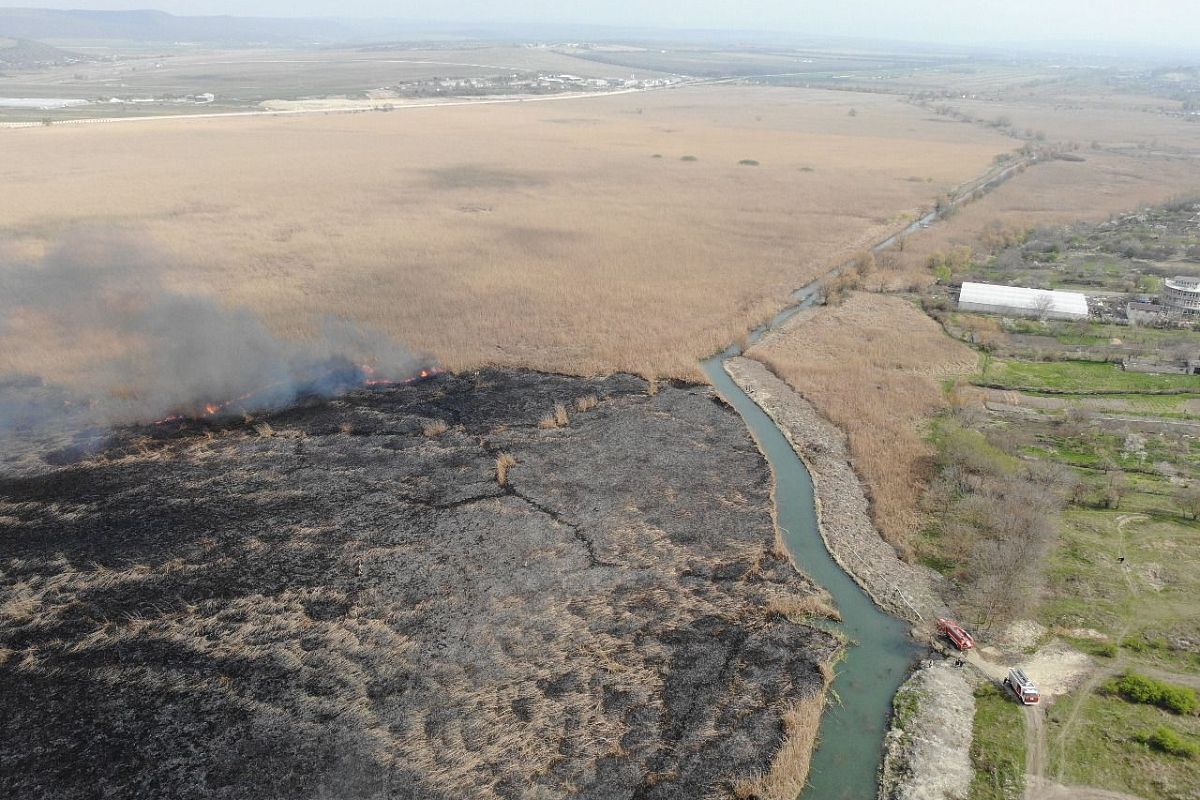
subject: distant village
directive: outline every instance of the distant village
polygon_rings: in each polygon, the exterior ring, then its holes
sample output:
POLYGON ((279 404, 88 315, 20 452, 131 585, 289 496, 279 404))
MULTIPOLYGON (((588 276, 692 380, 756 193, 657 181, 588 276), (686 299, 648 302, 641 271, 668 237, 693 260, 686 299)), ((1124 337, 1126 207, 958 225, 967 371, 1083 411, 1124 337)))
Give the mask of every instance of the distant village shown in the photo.
POLYGON ((386 88, 398 97, 419 98, 450 96, 504 95, 513 94, 547 94, 567 92, 610 91, 624 89, 642 89, 661 88, 685 82, 687 78, 683 76, 658 77, 653 79, 623 78, 588 78, 572 74, 512 73, 506 75, 466 78, 445 78, 439 77, 402 83, 386 88))

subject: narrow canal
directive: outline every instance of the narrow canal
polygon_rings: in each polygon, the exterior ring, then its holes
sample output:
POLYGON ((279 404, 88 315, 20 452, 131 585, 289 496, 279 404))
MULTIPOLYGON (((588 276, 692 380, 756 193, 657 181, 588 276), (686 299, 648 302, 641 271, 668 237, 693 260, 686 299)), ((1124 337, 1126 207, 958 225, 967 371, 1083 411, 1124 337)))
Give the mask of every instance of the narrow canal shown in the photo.
POLYGON ((893 695, 908 674, 921 648, 908 636, 908 624, 879 610, 870 599, 830 556, 818 531, 812 480, 804 465, 773 421, 729 378, 722 365, 725 358, 738 354, 735 348, 702 363, 715 389, 740 413, 772 468, 776 483, 777 516, 788 548, 801 571, 829 591, 842 616, 841 628, 850 640, 846 656, 837 667, 832 706, 822 718, 819 746, 812 761, 808 787, 801 796, 805 800, 870 800, 877 795, 877 776, 893 695))
MULTIPOLYGON (((739 346, 735 345, 701 364, 717 392, 739 412, 771 466, 776 482, 777 517, 787 546, 799 569, 830 593, 842 616, 841 628, 849 640, 845 658, 838 664, 830 709, 823 715, 818 748, 811 761, 809 784, 800 797, 804 800, 871 800, 878 795, 878 772, 894 694, 924 650, 909 635, 909 624, 880 610, 830 555, 818 530, 812 477, 774 421, 738 387, 723 369, 723 360, 742 354, 739 346)), ((993 190, 1036 160, 1032 155, 959 188, 957 196, 870 248, 881 253, 980 194, 993 190)), ((820 280, 792 293, 794 303, 751 332, 747 340, 752 345, 779 328, 792 316, 819 301, 820 280)))

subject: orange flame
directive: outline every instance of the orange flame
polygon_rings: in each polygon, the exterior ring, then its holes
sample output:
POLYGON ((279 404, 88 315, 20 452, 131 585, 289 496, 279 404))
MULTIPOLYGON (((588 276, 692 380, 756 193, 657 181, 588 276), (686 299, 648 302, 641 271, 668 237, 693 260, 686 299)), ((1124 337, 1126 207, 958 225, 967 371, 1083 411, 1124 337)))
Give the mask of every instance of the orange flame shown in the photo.
MULTIPOLYGON (((238 408, 238 404, 253 398, 258 392, 250 392, 238 397, 222 402, 208 402, 199 407, 203 410, 189 414, 175 414, 156 420, 154 424, 163 424, 185 420, 190 416, 212 417, 232 407, 238 408)), ((417 375, 402 380, 374 379, 370 377, 376 374, 376 370, 372 365, 359 365, 363 375, 362 386, 367 387, 383 387, 409 384, 443 373, 442 369, 435 367, 421 369, 417 375)))

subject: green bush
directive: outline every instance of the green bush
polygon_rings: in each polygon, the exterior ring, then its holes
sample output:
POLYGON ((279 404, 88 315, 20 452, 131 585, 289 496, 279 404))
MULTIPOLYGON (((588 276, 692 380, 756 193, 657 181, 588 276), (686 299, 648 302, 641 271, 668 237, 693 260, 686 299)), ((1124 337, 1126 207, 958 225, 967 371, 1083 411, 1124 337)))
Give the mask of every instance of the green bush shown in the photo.
POLYGON ((1174 685, 1132 672, 1129 672, 1118 678, 1110 681, 1105 685, 1105 690, 1112 694, 1118 695, 1130 702, 1156 706, 1178 714, 1195 714, 1200 708, 1200 701, 1195 690, 1189 687, 1174 685))
POLYGON ((1200 758, 1200 745, 1186 740, 1175 731, 1165 726, 1158 726, 1154 731, 1142 734, 1135 738, 1142 743, 1157 751, 1175 756, 1192 759, 1200 758))

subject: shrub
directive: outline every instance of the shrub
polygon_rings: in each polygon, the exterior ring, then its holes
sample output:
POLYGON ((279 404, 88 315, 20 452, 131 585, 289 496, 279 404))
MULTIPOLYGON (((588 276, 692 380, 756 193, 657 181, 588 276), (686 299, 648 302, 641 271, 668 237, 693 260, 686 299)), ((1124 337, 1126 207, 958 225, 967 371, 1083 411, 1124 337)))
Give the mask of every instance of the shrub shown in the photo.
POLYGON ((581 412, 585 412, 595 408, 598 404, 598 400, 597 396, 593 394, 577 398, 575 405, 577 411, 581 412))
POLYGON ((1171 755, 1191 759, 1200 758, 1200 745, 1186 740, 1175 731, 1165 726, 1158 726, 1155 730, 1136 736, 1137 740, 1154 750, 1171 755))
POLYGON ((697 156, 691 155, 684 155, 681 159, 681 161, 688 162, 694 162, 699 160, 697 156))
POLYGON ((756 160, 752 159, 745 159, 738 161, 739 165, 746 166, 759 166, 760 162, 756 160))
POLYGON ((1161 681, 1130 671, 1118 678, 1110 681, 1104 687, 1107 692, 1118 695, 1130 702, 1155 706, 1179 714, 1195 714, 1200 708, 1200 701, 1195 690, 1189 687, 1175 685, 1161 681))
POLYGON ((877 264, 874 253, 869 250, 865 250, 856 255, 853 261, 853 269, 860 278, 865 278, 875 271, 877 264))

